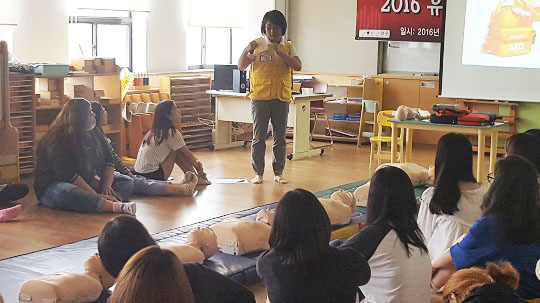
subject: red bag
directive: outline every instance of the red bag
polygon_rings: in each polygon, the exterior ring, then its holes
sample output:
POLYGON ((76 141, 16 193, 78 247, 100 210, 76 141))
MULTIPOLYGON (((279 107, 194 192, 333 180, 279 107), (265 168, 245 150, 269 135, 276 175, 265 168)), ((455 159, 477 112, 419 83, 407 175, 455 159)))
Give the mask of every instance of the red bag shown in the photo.
POLYGON ((458 118, 458 125, 459 125, 482 126, 490 124, 491 119, 488 115, 477 113, 472 113, 465 116, 459 117, 458 118))

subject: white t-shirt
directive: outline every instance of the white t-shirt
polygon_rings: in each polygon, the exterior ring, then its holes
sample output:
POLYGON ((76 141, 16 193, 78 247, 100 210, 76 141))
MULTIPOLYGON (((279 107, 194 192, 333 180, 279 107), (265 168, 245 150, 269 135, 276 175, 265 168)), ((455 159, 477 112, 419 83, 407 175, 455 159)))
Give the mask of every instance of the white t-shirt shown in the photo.
POLYGON ((432 214, 429 209, 429 205, 435 191, 435 187, 431 187, 425 190, 420 199, 420 207, 417 221, 418 225, 424 236, 429 253, 432 260, 441 255, 444 251, 450 247, 464 234, 466 234, 470 227, 482 216, 482 212, 480 208, 484 194, 488 191, 488 186, 482 186, 477 189, 465 191, 461 191, 461 197, 457 205, 459 210, 452 215, 446 215, 432 214))
POLYGON ((158 144, 154 143, 153 137, 149 139, 149 144, 141 144, 134 167, 135 171, 139 173, 150 173, 158 170, 161 164, 171 152, 186 146, 186 144, 181 133, 177 130, 174 131, 170 130, 167 139, 158 144))
POLYGON ((360 287, 361 290, 365 297, 362 303, 385 303, 389 302, 398 303, 405 303, 416 302, 414 303, 430 302, 431 263, 428 255, 420 249, 409 244, 411 254, 410 258, 394 230, 391 230, 382 240, 373 254, 369 259, 368 263, 371 269, 371 277, 368 283, 360 287))

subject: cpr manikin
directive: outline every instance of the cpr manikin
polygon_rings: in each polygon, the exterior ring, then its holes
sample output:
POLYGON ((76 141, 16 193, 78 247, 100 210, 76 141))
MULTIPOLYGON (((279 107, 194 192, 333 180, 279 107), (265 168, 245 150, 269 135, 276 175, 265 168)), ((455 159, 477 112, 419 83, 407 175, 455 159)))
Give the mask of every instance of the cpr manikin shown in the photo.
MULTIPOLYGON (((385 163, 379 166, 377 170, 383 167, 388 166, 392 166, 397 167, 405 171, 411 180, 413 186, 420 186, 428 184, 432 184, 434 177, 434 169, 429 170, 417 164, 413 163, 385 163)), ((359 187, 355 190, 353 194, 356 201, 357 205, 366 207, 367 201, 370 186, 370 182, 367 183, 359 187)))
MULTIPOLYGON (((22 285, 19 292, 19 302, 40 303, 74 303, 93 302, 98 299, 102 291, 108 289, 116 283, 115 278, 108 274, 98 254, 87 259, 84 265, 85 273, 59 273, 42 276, 38 278, 25 281, 22 285)), ((198 228, 188 233, 188 240, 187 244, 159 243, 163 248, 171 250, 183 263, 197 262, 202 263, 204 259, 212 256, 217 250, 217 243, 216 236, 212 230, 208 228, 198 228)))
POLYGON ((419 108, 411 108, 404 105, 400 105, 396 111, 394 116, 399 120, 403 121, 406 120, 416 119, 420 120, 429 119, 430 117, 430 112, 419 108))

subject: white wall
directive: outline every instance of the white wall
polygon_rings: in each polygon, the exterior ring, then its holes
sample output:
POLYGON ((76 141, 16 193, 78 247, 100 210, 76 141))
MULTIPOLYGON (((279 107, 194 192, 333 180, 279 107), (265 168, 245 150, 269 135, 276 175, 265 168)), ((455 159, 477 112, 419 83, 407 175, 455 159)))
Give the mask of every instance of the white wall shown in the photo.
POLYGON ((378 49, 378 41, 355 41, 356 7, 356 0, 341 0, 329 2, 328 0, 294 0, 289 2, 289 38, 295 46, 303 63, 303 71, 314 72, 327 72, 361 74, 377 74, 378 49))
POLYGON ((147 70, 150 72, 159 72, 182 71, 187 70, 186 57, 186 31, 188 23, 189 9, 189 4, 188 0, 153 0, 151 6, 151 11, 147 18, 147 70))
POLYGON ((17 15, 18 25, 14 27, 14 34, 13 38, 14 42, 13 51, 16 56, 24 62, 69 63, 68 46, 68 13, 66 0, 18 0, 17 15))

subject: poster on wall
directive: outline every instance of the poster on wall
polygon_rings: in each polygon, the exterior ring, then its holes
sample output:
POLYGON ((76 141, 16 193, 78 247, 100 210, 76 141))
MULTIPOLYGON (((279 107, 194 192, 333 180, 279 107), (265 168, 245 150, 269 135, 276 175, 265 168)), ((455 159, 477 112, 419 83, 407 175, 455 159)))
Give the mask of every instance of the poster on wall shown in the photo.
POLYGON ((442 42, 442 28, 444 0, 357 0, 356 35, 355 40, 362 40, 403 41, 424 42, 442 42))

